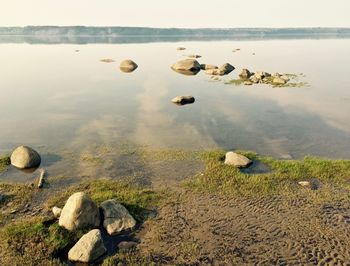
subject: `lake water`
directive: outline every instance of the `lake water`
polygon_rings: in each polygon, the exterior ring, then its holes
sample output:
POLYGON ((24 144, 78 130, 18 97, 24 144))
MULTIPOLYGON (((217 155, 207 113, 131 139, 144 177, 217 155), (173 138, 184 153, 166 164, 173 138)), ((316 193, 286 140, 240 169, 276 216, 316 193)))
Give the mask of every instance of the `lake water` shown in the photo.
MULTIPOLYGON (((0 153, 7 153, 17 146, 23 144, 59 157, 62 151, 69 151, 73 157, 90 147, 113 147, 119 143, 127 143, 155 148, 196 149, 210 149, 217 148, 251 150, 278 158, 289 156, 299 158, 307 154, 335 158, 350 158, 350 93, 349 76, 350 64, 350 39, 328 40, 290 40, 170 42, 127 44, 89 44, 85 45, 71 44, 17 44, 6 43, 0 45, 0 114, 0 153), (272 88, 267 85, 239 86, 223 84, 226 79, 237 78, 241 68, 257 71, 288 73, 303 73, 305 82, 310 85, 300 88, 272 88), (183 54, 200 54, 199 62, 220 65, 229 62, 237 69, 219 81, 213 81, 203 71, 195 76, 184 76, 171 70, 170 65, 183 58, 183 54), (118 70, 119 62, 127 58, 133 59, 140 67, 134 72, 126 74, 118 70), (176 107, 170 100, 177 95, 193 95, 196 100, 194 104, 176 107), (114 63, 99 62, 104 58, 115 59, 114 63), (176 51, 179 46, 187 47, 186 51, 176 51), (231 52, 236 48, 241 48, 239 52, 231 52)), ((49 155, 45 161, 51 160, 49 155)))

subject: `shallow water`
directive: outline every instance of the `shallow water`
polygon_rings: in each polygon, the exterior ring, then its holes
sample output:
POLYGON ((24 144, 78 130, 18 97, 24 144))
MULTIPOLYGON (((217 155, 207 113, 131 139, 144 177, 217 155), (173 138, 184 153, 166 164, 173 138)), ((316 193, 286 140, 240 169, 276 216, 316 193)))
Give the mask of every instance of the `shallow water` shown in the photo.
MULTIPOLYGON (((86 45, 68 44, 0 44, 0 91, 1 95, 0 113, 0 153, 6 153, 21 144, 29 145, 45 154, 44 161, 50 166, 63 159, 61 152, 70 152, 72 157, 80 156, 87 147, 113 147, 121 143, 130 143, 154 148, 205 149, 218 148, 252 150, 279 158, 288 157, 299 158, 307 154, 337 158, 350 158, 350 91, 348 77, 350 61, 350 39, 328 40, 295 40, 176 42, 129 44, 90 44, 86 45), (287 73, 302 73, 307 76, 301 80, 308 82, 309 86, 298 88, 273 88, 266 85, 238 86, 223 84, 226 79, 237 78, 240 68, 247 68, 253 71, 261 71, 287 73), (202 55, 198 62, 220 65, 229 61, 237 69, 219 81, 212 81, 209 76, 202 72, 195 76, 185 76, 172 71, 169 67, 176 61, 183 58, 182 54, 197 54, 202 55), (134 73, 125 74, 118 69, 119 62, 127 58, 133 59, 140 66, 134 73), (193 95, 196 100, 194 104, 176 107, 170 100, 177 95, 193 95), (99 62, 104 58, 115 59, 114 63, 99 62), (176 51, 179 46, 187 47, 186 51, 176 51), (231 52, 236 48, 241 48, 239 52, 231 52)), ((89 148, 93 154, 94 148, 89 148)))

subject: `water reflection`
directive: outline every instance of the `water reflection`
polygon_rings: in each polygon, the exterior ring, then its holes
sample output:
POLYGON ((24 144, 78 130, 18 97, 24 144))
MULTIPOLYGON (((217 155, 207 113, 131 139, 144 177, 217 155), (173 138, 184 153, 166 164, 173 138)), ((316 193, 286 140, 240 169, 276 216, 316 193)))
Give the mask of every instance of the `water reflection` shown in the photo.
MULTIPOLYGON (((54 45, 32 46, 24 44, 2 44, 0 51, 0 70, 2 74, 0 90, 2 96, 0 100, 0 112, 7 115, 1 116, 0 147, 2 152, 6 152, 23 143, 38 148, 46 153, 60 154, 60 150, 70 150, 82 158, 94 158, 94 149, 90 149, 90 144, 108 147, 117 143, 128 141, 137 145, 146 145, 159 148, 176 148, 205 149, 216 148, 252 150, 277 157, 300 157, 308 154, 335 157, 350 158, 350 121, 347 115, 350 111, 350 92, 347 88, 347 68, 342 67, 350 63, 350 56, 347 52, 350 40, 314 40, 284 41, 239 42, 240 51, 232 54, 232 48, 239 46, 233 41, 216 42, 214 50, 211 42, 187 42, 186 47, 188 52, 203 55, 199 61, 214 63, 229 62, 237 68, 227 78, 236 78, 240 69, 244 68, 287 73, 305 73, 307 82, 312 86, 307 88, 271 88, 260 84, 248 89, 244 86, 224 85, 224 80, 213 83, 205 73, 200 73, 194 78, 174 74, 168 66, 182 58, 176 48, 179 44, 171 43, 97 45, 54 45), (100 58, 112 58, 120 62, 126 57, 131 57, 143 67, 129 76, 116 71, 118 63, 100 64, 100 58), (176 108, 170 101, 175 95, 194 95, 197 103, 176 108)), ((82 175, 96 171, 96 175, 103 174, 86 166, 86 159, 73 166, 64 158, 53 162, 52 167, 65 163, 77 173, 82 175)), ((115 160, 104 166, 116 171, 115 160)))

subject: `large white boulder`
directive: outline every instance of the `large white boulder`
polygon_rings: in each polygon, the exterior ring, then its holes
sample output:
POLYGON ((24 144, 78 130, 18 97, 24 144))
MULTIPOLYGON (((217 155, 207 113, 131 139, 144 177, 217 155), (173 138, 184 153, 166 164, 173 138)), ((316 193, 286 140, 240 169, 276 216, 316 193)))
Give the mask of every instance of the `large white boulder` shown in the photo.
POLYGON ((98 227, 100 224, 100 215, 99 210, 96 204, 92 201, 90 197, 83 192, 78 192, 70 196, 62 210, 59 220, 59 225, 69 230, 73 230, 78 229, 89 227, 98 227))

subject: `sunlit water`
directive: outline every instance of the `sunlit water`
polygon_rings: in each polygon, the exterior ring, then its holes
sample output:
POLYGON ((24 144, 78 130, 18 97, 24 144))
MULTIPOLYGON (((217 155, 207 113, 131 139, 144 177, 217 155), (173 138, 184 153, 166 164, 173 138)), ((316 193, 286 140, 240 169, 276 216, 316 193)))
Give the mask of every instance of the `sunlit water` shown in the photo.
POLYGON ((122 44, 56 45, 0 44, 0 114, 0 153, 7 153, 17 146, 24 144, 50 155, 43 158, 47 165, 54 164, 62 151, 71 153, 71 157, 80 156, 85 147, 113 147, 119 143, 130 143, 155 148, 196 149, 210 149, 217 148, 251 150, 278 158, 289 156, 299 158, 307 154, 337 158, 350 158, 350 86, 349 80, 350 52, 350 40, 294 40, 191 42, 176 43, 122 44), (303 73, 307 76, 301 80, 308 82, 309 86, 298 88, 272 88, 267 85, 237 86, 223 84, 226 79, 237 78, 240 68, 247 68, 253 71, 260 71, 288 73, 303 73), (219 65, 228 62, 235 66, 236 70, 215 83, 203 71, 195 76, 184 76, 171 70, 170 66, 186 54, 201 54, 200 62, 219 65), (134 73, 125 74, 118 69, 119 62, 127 58, 133 59, 140 66, 134 73), (196 100, 194 104, 176 107, 170 100, 177 95, 193 95, 196 100), (114 63, 99 62, 104 58, 115 59, 114 63), (177 46, 185 46, 187 51, 176 51, 177 46), (231 52, 236 48, 241 48, 239 52, 231 52))

